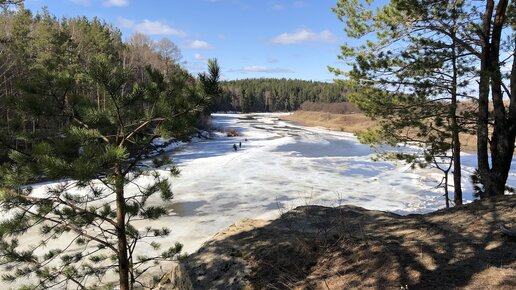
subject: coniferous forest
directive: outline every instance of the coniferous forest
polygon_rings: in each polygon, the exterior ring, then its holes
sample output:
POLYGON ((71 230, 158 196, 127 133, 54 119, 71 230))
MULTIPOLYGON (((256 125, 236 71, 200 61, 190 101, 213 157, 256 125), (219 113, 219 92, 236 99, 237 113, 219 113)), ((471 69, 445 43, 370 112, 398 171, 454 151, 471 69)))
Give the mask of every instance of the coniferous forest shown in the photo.
POLYGON ((299 109, 301 104, 305 102, 330 103, 347 101, 347 90, 344 86, 331 83, 289 79, 284 79, 263 78, 259 79, 247 79, 228 81, 222 82, 223 93, 212 106, 215 111, 267 112, 286 111, 293 111, 299 109))

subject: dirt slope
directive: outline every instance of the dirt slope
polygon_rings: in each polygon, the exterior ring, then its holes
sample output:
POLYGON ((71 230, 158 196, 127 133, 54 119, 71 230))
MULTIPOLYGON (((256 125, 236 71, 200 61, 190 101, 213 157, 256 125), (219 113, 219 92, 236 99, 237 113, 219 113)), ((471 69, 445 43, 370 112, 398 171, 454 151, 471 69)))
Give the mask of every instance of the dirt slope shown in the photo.
POLYGON ((245 220, 233 225, 210 240, 197 252, 189 256, 184 264, 183 275, 190 278, 194 289, 459 289, 516 289, 516 242, 500 233, 499 224, 516 228, 516 196, 507 196, 494 201, 485 201, 423 215, 403 216, 351 206, 336 208, 309 206, 296 208, 275 221, 245 220))

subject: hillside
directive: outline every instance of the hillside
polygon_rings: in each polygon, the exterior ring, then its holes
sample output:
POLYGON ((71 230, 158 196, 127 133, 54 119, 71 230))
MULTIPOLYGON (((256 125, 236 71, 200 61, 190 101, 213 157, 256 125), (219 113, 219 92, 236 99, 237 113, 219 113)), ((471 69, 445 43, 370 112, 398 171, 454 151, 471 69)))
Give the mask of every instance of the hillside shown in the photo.
POLYGON ((283 214, 279 219, 271 221, 255 220, 244 220, 217 234, 198 251, 187 258, 181 271, 176 272, 183 284, 180 289, 189 289, 185 285, 192 283, 195 289, 401 289, 516 289, 516 241, 502 234, 499 229, 500 224, 510 227, 516 227, 516 196, 506 196, 497 200, 477 202, 463 206, 422 215, 401 216, 386 212, 368 210, 353 206, 343 206, 335 208, 316 206, 302 206, 283 214))

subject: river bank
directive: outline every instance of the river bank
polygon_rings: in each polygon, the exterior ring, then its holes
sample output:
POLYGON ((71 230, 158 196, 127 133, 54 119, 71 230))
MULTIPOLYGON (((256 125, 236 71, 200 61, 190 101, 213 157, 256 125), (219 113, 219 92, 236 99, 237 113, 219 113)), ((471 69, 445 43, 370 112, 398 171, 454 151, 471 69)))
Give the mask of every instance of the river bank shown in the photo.
POLYGON ((303 206, 285 213, 274 221, 254 220, 243 220, 220 232, 202 246, 200 250, 188 257, 170 280, 178 283, 175 289, 400 289, 514 289, 516 285, 516 240, 502 233, 499 226, 516 227, 516 196, 507 196, 496 199, 484 201, 421 215, 402 216, 386 212, 366 210, 360 207, 348 206, 333 208, 317 206, 303 206))
MULTIPOLYGON (((378 127, 377 122, 372 120, 363 113, 341 114, 313 111, 295 111, 294 113, 287 115, 281 117, 281 120, 293 122, 303 126, 316 127, 323 127, 330 130, 353 133, 359 133, 369 129, 373 129, 378 127)), ((472 153, 476 151, 476 136, 468 134, 460 134, 461 142, 461 147, 463 151, 472 153)))

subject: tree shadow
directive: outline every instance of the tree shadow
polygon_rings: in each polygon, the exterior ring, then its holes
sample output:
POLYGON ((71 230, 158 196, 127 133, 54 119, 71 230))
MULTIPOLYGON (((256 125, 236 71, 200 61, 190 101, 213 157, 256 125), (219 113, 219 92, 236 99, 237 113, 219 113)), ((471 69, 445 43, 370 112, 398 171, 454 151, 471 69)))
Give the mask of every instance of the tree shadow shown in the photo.
POLYGON ((402 216, 350 206, 331 208, 316 206, 303 206, 283 214, 281 218, 270 222, 247 220, 238 223, 218 234, 198 251, 187 258, 184 265, 196 289, 348 289, 357 288, 390 289, 454 289, 458 288, 481 289, 516 289, 516 242, 502 235, 498 229, 498 225, 516 226, 516 196, 507 196, 491 201, 485 201, 425 215, 402 216))

